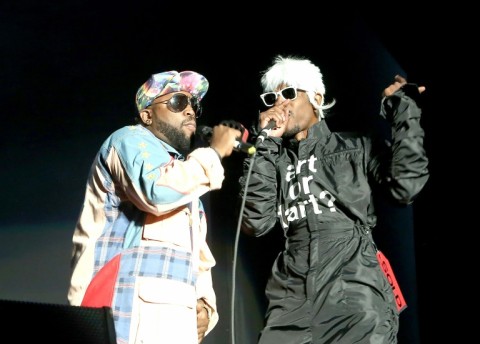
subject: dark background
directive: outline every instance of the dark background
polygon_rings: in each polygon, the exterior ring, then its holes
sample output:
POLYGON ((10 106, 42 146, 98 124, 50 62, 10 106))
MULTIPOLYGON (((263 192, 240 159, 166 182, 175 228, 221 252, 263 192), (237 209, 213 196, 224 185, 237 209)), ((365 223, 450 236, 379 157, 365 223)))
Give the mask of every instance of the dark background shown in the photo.
MULTIPOLYGON (((399 74, 427 88, 422 100, 425 145, 430 159, 431 177, 423 192, 412 206, 402 209, 385 206, 377 236, 396 273, 409 305, 401 316, 400 343, 428 343, 439 335, 448 336, 450 316, 445 314, 445 308, 454 303, 446 252, 451 250, 457 224, 454 220, 457 190, 450 188, 459 156, 452 150, 451 139, 456 133, 455 119, 462 114, 456 92, 460 85, 454 79, 468 62, 470 48, 454 35, 451 21, 456 20, 456 30, 465 23, 451 10, 382 6, 370 9, 359 6, 331 7, 320 4, 263 4, 270 9, 260 11, 257 5, 236 4, 211 6, 200 4, 149 2, 126 4, 86 1, 41 2, 31 1, 3 2, 0 6, 0 102, 3 110, 0 143, 2 199, 0 205, 0 299, 66 304, 72 233, 83 198, 86 177, 93 158, 104 139, 118 127, 131 123, 135 114, 134 98, 137 88, 153 73, 169 70, 195 70, 206 76, 211 84, 204 102, 204 116, 198 124, 214 125, 223 119, 235 119, 249 127, 259 111, 260 72, 269 66, 275 54, 293 54, 308 57, 323 70, 327 100, 335 98, 337 102, 328 121, 335 130, 367 129, 379 109, 381 91, 399 74)), ((209 239, 217 261, 214 277, 222 320, 204 343, 228 343, 231 335, 231 297, 235 295, 235 329, 238 344, 253 343, 261 324, 264 304, 263 285, 279 241, 274 235, 254 241, 241 235, 236 247, 237 221, 234 210, 243 155, 236 153, 225 162, 226 178, 223 189, 206 197, 210 221, 209 239)), ((466 177, 462 170, 458 178, 466 177)))

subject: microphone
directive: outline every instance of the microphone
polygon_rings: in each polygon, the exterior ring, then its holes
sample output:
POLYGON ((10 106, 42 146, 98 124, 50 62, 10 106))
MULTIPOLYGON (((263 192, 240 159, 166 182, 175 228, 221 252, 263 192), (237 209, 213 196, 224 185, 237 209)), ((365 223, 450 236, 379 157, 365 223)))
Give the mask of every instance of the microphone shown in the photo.
POLYGON ((265 140, 265 138, 269 136, 271 131, 276 125, 276 121, 272 119, 268 122, 268 123, 261 131, 258 136, 256 140, 256 143, 257 145, 261 143, 265 140))
MULTIPOLYGON (((249 143, 236 140, 235 140, 233 148, 234 148, 234 150, 243 152, 252 155, 256 152, 256 150, 255 146, 249 143)), ((197 132, 202 139, 203 140, 207 142, 210 142, 213 134, 213 129, 210 127, 203 125, 201 125, 197 127, 197 132)))

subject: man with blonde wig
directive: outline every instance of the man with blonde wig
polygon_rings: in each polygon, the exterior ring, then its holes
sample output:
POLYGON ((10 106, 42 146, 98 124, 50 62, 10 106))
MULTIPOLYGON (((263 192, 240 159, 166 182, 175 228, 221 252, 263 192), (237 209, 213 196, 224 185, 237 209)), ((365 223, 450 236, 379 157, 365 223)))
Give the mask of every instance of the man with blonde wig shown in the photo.
POLYGON ((308 59, 292 56, 277 56, 272 66, 263 73, 261 81, 264 91, 260 96, 267 109, 259 114, 258 127, 263 128, 257 141, 256 154, 245 158, 240 197, 245 197, 245 206, 242 216, 242 229, 246 234, 258 237, 268 234, 276 225, 284 230, 285 246, 273 265, 266 289, 268 303, 264 327, 259 336, 258 344, 304 344, 308 343, 377 344, 397 343, 400 313, 406 306, 398 286, 391 284, 394 271, 384 269, 388 262, 373 242, 372 231, 377 221, 373 206, 373 190, 381 190, 393 201, 401 205, 411 204, 425 185, 429 176, 428 161, 423 145, 424 132, 420 125, 421 110, 415 101, 426 88, 408 83, 402 76, 395 76, 393 83, 384 90, 380 115, 392 129, 391 141, 377 140, 372 136, 337 133, 330 131, 324 119, 324 112, 335 103, 325 104, 326 91, 321 70, 308 59))
POLYGON ((306 60, 302 60, 277 57, 276 62, 267 73, 262 76, 261 83, 265 93, 260 96, 265 103, 265 97, 271 97, 271 93, 279 85, 284 83, 296 89, 304 90, 310 102, 314 108, 317 116, 320 121, 324 116, 324 111, 334 105, 334 101, 326 106, 324 101, 325 91, 325 87, 323 81, 323 76, 319 68, 306 60), (317 94, 321 96, 316 98, 317 94))

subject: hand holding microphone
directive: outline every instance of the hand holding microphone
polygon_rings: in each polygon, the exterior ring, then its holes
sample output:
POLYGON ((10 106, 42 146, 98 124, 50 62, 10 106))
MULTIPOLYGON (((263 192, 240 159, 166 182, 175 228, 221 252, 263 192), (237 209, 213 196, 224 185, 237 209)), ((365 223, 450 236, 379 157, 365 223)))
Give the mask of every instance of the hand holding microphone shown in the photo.
POLYGON ((256 141, 256 145, 257 145, 264 141, 266 137, 271 136, 277 137, 281 137, 286 129, 286 125, 288 121, 290 115, 290 111, 288 106, 291 101, 290 99, 287 99, 282 102, 278 104, 271 107, 267 110, 259 114, 259 123, 261 130, 258 136, 256 141))
POLYGON ((255 153, 255 147, 251 144, 246 142, 248 135, 248 130, 243 127, 240 123, 233 121, 223 121, 218 125, 214 126, 213 128, 206 126, 200 126, 197 128, 197 132, 204 141, 209 142, 211 147, 216 150, 219 155, 223 158, 231 155, 233 150, 243 152, 251 155, 255 153))
POLYGON ((274 119, 270 119, 266 126, 262 129, 257 137, 256 142, 256 144, 258 144, 264 141, 266 137, 270 136, 271 131, 276 127, 276 122, 274 119))

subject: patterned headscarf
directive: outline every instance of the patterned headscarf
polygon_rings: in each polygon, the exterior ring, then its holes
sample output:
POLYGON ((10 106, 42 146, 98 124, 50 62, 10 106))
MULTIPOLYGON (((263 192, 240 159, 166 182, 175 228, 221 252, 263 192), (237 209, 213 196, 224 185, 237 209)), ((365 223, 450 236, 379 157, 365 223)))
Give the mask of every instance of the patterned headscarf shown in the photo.
POLYGON ((200 101, 205 95, 209 86, 208 80, 202 75, 192 71, 184 71, 180 72, 174 71, 165 72, 154 74, 138 89, 136 96, 136 105, 139 112, 146 108, 148 106, 159 96, 174 92, 185 91, 189 93, 200 101))

